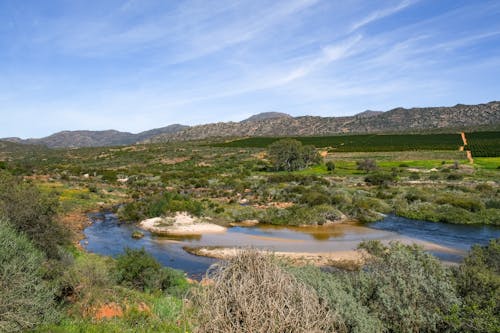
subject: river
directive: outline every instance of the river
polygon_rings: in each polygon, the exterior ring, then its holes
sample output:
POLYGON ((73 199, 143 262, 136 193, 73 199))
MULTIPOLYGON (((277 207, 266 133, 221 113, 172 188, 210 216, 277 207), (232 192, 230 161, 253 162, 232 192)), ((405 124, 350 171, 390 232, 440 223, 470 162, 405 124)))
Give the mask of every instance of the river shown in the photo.
POLYGON ((134 248, 144 248, 164 265, 185 271, 189 276, 199 279, 211 264, 216 263, 215 259, 192 255, 183 250, 183 246, 222 246, 226 247, 241 246, 248 246, 286 252, 329 252, 355 249, 360 241, 375 239, 386 241, 394 240, 421 244, 443 261, 459 262, 473 244, 487 244, 490 239, 500 238, 500 227, 475 225, 456 225, 412 220, 390 215, 380 221, 364 225, 352 223, 334 225, 326 227, 294 227, 263 225, 248 227, 230 227, 226 233, 184 237, 161 237, 142 231, 145 236, 139 240, 131 237, 132 232, 139 229, 133 224, 120 223, 115 214, 107 212, 89 214, 92 224, 84 230, 86 238, 81 243, 90 252, 114 257, 122 253, 125 247, 134 248))

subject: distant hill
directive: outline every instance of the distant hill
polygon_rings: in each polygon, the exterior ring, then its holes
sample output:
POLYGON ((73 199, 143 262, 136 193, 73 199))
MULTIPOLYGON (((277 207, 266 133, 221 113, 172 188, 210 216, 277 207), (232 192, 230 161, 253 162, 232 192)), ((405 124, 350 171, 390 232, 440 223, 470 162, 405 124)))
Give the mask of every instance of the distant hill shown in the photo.
POLYGON ((259 121, 264 120, 280 118, 292 118, 292 116, 288 114, 284 113, 276 112, 264 112, 252 116, 240 122, 243 122, 241 123, 248 122, 259 121))
POLYGON ((366 110, 366 111, 359 113, 353 116, 356 117, 361 118, 365 118, 379 115, 383 113, 383 111, 378 111, 366 110))
POLYGON ((135 134, 127 132, 122 132, 114 130, 96 131, 80 130, 82 131, 62 131, 40 139, 28 139, 24 140, 19 138, 6 138, 1 140, 17 143, 40 145, 46 146, 50 148, 75 147, 86 147, 109 146, 129 145, 146 140, 159 135, 166 135, 173 134, 187 128, 187 126, 176 124, 135 134))
POLYGON ((293 117, 285 113, 273 112, 266 112, 254 115, 240 122, 221 122, 195 126, 192 127, 176 124, 135 134, 113 130, 101 131, 65 131, 53 134, 45 138, 24 140, 17 138, 6 138, 1 140, 17 143, 43 145, 51 148, 68 147, 81 147, 126 145, 138 143, 177 141, 182 140, 195 140, 215 138, 265 136, 271 137, 282 136, 311 136, 332 135, 344 133, 373 133, 438 131, 444 129, 468 130, 477 128, 488 129, 500 127, 500 102, 495 101, 484 104, 472 105, 459 104, 451 107, 397 108, 385 112, 368 110, 352 116, 340 117, 329 117, 309 116, 293 117))
POLYGON ((433 131, 439 129, 461 129, 477 127, 485 127, 500 124, 500 102, 495 101, 486 104, 470 105, 459 104, 451 107, 431 107, 406 109, 402 108, 396 108, 386 112, 374 111, 366 111, 353 116, 341 117, 320 117, 316 116, 288 117, 281 117, 262 120, 238 122, 222 122, 190 127, 184 130, 171 134, 162 134, 147 141, 152 142, 157 142, 177 140, 195 140, 222 137, 283 136, 308 136, 331 135, 344 133, 416 132, 423 131, 433 131))

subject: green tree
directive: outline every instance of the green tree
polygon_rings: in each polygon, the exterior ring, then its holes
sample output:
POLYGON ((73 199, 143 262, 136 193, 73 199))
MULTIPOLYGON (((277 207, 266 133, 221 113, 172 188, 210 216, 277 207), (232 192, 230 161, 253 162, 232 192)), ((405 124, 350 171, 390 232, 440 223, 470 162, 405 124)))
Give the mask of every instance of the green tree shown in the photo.
POLYGON ((294 171, 299 170, 320 162, 321 158, 314 147, 310 145, 303 145, 300 141, 293 139, 281 139, 268 146, 268 154, 272 164, 275 169, 281 171, 294 171))

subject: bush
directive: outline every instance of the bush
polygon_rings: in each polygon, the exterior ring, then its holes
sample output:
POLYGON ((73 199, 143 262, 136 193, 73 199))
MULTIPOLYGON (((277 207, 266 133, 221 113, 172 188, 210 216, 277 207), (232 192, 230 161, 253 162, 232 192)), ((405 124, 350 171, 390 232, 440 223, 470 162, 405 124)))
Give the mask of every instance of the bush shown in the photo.
POLYGON ((56 316, 55 306, 53 301, 54 295, 44 283, 40 269, 43 263, 43 256, 29 241, 25 236, 21 235, 4 222, 0 220, 0 332, 7 332, 23 331, 34 327, 46 320, 54 320, 56 316))
POLYGON ((365 160, 357 161, 356 163, 358 171, 359 170, 364 170, 362 171, 369 172, 374 171, 378 168, 375 160, 371 159, 363 159, 365 160))
POLYGON ((198 289, 194 296, 195 305, 199 310, 196 317, 199 322, 199 331, 204 332, 323 332, 334 331, 337 327, 341 326, 335 314, 323 305, 314 290, 298 280, 292 275, 283 270, 270 255, 261 254, 252 250, 243 250, 233 258, 227 261, 219 263, 213 270, 208 272, 208 277, 213 281, 213 285, 198 289))
POLYGON ((335 166, 334 162, 330 161, 329 161, 325 163, 327 170, 327 171, 332 172, 335 170, 335 166))
POLYGON ((371 185, 387 186, 391 184, 395 181, 396 177, 392 174, 390 173, 386 173, 378 172, 369 175, 365 177, 365 182, 371 185))
POLYGON ((458 298, 456 297, 450 274, 435 257, 426 253, 417 245, 409 246, 398 243, 392 243, 388 248, 384 248, 379 244, 375 246, 365 245, 365 249, 376 249, 371 252, 374 256, 365 269, 352 276, 353 290, 357 299, 382 321, 388 332, 442 332, 450 328, 452 324, 449 319, 453 316, 459 304, 458 298))
POLYGON ((455 271, 458 294, 463 300, 460 316, 460 331, 465 332, 497 332, 500 325, 500 318, 498 315, 500 312, 500 239, 492 240, 487 246, 482 247, 477 245, 473 247, 463 263, 455 271))
POLYGON ((318 268, 309 266, 307 267, 288 267, 287 269, 302 282, 314 288, 320 298, 326 300, 327 304, 329 308, 335 310, 339 317, 340 322, 345 326, 347 332, 355 333, 376 332, 382 332, 383 326, 376 316, 370 313, 369 308, 362 304, 354 297, 352 287, 347 279, 346 281, 344 274, 323 272, 318 268))
POLYGON ((117 258, 115 271, 116 281, 121 284, 139 290, 151 292, 157 290, 165 291, 169 293, 180 294, 186 291, 188 286, 183 273, 174 269, 162 267, 159 262, 144 250, 144 248, 137 250, 126 248, 124 253, 117 258))
POLYGON ((58 203, 56 198, 44 195, 34 186, 30 184, 23 183, 18 179, 11 176, 5 172, 0 172, 0 218, 8 220, 17 231, 25 234, 32 242, 35 246, 44 252, 50 258, 59 258, 59 246, 69 244, 69 239, 67 231, 59 224, 55 220, 57 207, 58 203))
MULTIPOLYGON (((63 272, 61 277, 59 280, 59 298, 61 299, 70 298, 78 300, 82 300, 84 298, 92 298, 92 294, 96 293, 100 293, 102 289, 109 288, 113 285, 113 279, 110 270, 113 266, 109 259, 90 254, 77 257, 74 263, 63 272)), ((87 304, 91 303, 92 299, 88 299, 82 303, 87 304)))

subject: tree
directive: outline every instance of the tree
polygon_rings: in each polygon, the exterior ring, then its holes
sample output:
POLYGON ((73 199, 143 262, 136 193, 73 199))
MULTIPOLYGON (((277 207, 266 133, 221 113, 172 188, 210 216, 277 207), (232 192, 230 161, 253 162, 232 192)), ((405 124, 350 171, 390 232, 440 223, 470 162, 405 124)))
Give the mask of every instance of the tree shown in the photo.
POLYGON ((320 162, 321 158, 312 145, 303 145, 300 141, 293 139, 281 139, 268 146, 268 154, 272 164, 276 170, 287 171, 294 171, 299 170, 320 162))
POLYGON ((356 162, 358 171, 359 170, 362 170, 366 172, 368 172, 373 171, 377 169, 377 165, 375 160, 371 159, 364 159, 364 160, 356 162))

